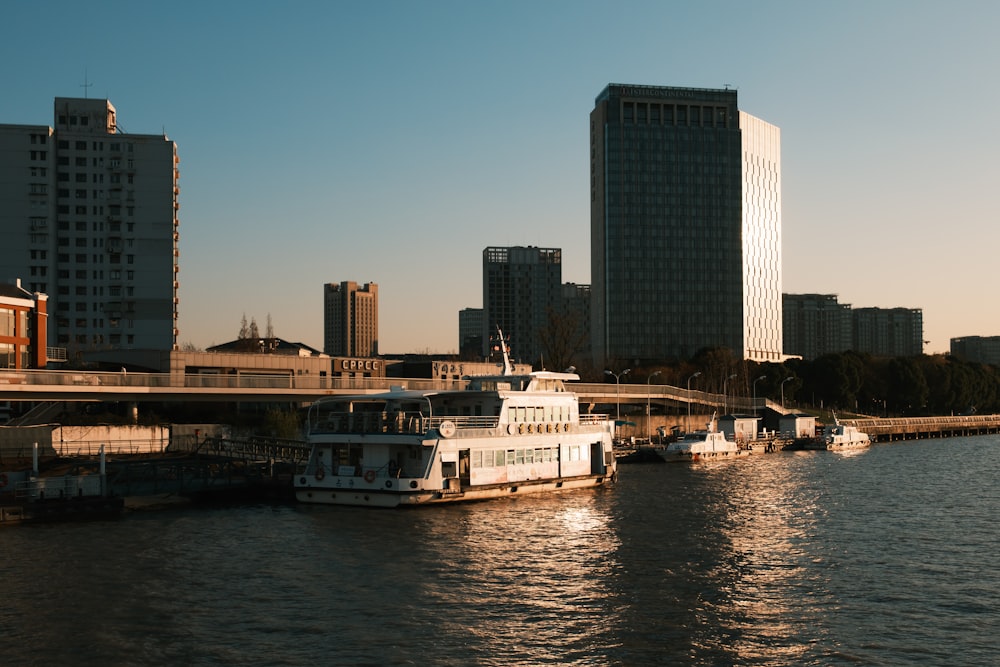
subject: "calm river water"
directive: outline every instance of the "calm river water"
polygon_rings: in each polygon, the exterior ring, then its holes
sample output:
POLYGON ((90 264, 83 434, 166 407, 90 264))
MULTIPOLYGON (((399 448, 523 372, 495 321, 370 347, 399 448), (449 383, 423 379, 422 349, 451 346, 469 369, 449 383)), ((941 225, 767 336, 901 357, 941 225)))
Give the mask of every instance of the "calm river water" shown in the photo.
POLYGON ((616 488, 450 506, 385 511, 327 507, 271 506, 177 510, 132 514, 119 521, 4 529, 0 534, 0 662, 11 665, 770 665, 980 665, 1000 663, 1000 531, 1000 437, 990 436, 880 445, 852 456, 823 452, 778 453, 709 467, 677 465, 624 465, 616 488))

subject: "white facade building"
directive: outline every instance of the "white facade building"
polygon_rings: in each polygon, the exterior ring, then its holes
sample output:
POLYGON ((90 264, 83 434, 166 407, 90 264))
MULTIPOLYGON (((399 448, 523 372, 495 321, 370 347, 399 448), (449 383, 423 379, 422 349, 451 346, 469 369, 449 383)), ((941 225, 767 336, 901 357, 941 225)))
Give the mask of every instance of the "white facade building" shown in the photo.
POLYGON ((0 278, 20 278, 30 291, 49 294, 49 346, 67 348, 70 355, 100 349, 174 349, 177 338, 178 278, 178 160, 176 144, 163 135, 131 135, 119 130, 114 106, 105 99, 55 98, 53 126, 0 124, 0 218, 5 238, 0 247, 0 278))

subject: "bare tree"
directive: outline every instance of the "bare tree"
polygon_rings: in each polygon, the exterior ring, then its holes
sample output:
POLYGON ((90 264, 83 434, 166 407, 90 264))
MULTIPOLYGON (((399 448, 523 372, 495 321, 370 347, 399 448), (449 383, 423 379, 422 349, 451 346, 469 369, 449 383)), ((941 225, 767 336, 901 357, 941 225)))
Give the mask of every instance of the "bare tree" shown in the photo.
POLYGON ((560 312, 549 308, 547 325, 539 331, 539 339, 544 351, 546 364, 557 370, 562 370, 570 366, 574 361, 575 356, 585 349, 586 341, 586 334, 578 313, 572 312, 560 312))

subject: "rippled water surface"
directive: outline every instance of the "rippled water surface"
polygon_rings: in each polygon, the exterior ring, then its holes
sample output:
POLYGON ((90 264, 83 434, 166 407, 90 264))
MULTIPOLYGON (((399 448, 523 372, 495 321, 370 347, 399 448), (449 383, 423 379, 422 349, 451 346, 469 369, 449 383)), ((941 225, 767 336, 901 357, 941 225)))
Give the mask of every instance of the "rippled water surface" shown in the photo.
POLYGON ((663 664, 974 665, 1000 664, 1000 575, 993 562, 1000 550, 996 520, 1000 510, 998 438, 990 436, 880 445, 851 456, 826 452, 779 453, 711 466, 625 465, 614 489, 404 510, 290 506, 195 509, 130 515, 119 521, 0 530, 0 660, 10 665, 659 665, 663 664))

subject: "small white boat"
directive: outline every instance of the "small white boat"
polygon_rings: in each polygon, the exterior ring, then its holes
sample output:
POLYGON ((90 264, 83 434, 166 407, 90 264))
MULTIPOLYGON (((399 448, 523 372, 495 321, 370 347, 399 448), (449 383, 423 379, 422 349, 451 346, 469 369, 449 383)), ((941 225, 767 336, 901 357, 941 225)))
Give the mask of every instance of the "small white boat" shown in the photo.
POLYGON ((688 462, 725 460, 748 455, 750 451, 739 447, 737 443, 727 440, 724 434, 716 429, 716 415, 707 425, 705 431, 696 431, 685 434, 681 439, 668 445, 665 450, 661 450, 661 457, 667 462, 688 462))
POLYGON ((803 449, 810 450, 843 450, 858 449, 870 446, 871 442, 869 435, 853 426, 841 424, 834 413, 833 417, 834 423, 825 427, 822 435, 803 444, 803 449))
POLYGON ((470 377, 467 390, 407 390, 400 388, 377 394, 332 397, 318 401, 310 408, 307 430, 312 449, 305 469, 294 477, 295 498, 306 503, 386 507, 475 500, 597 486, 615 481, 617 464, 612 447, 615 423, 606 415, 580 414, 578 397, 567 389, 565 382, 580 379, 576 373, 541 371, 514 376, 501 333, 504 374, 470 377))

